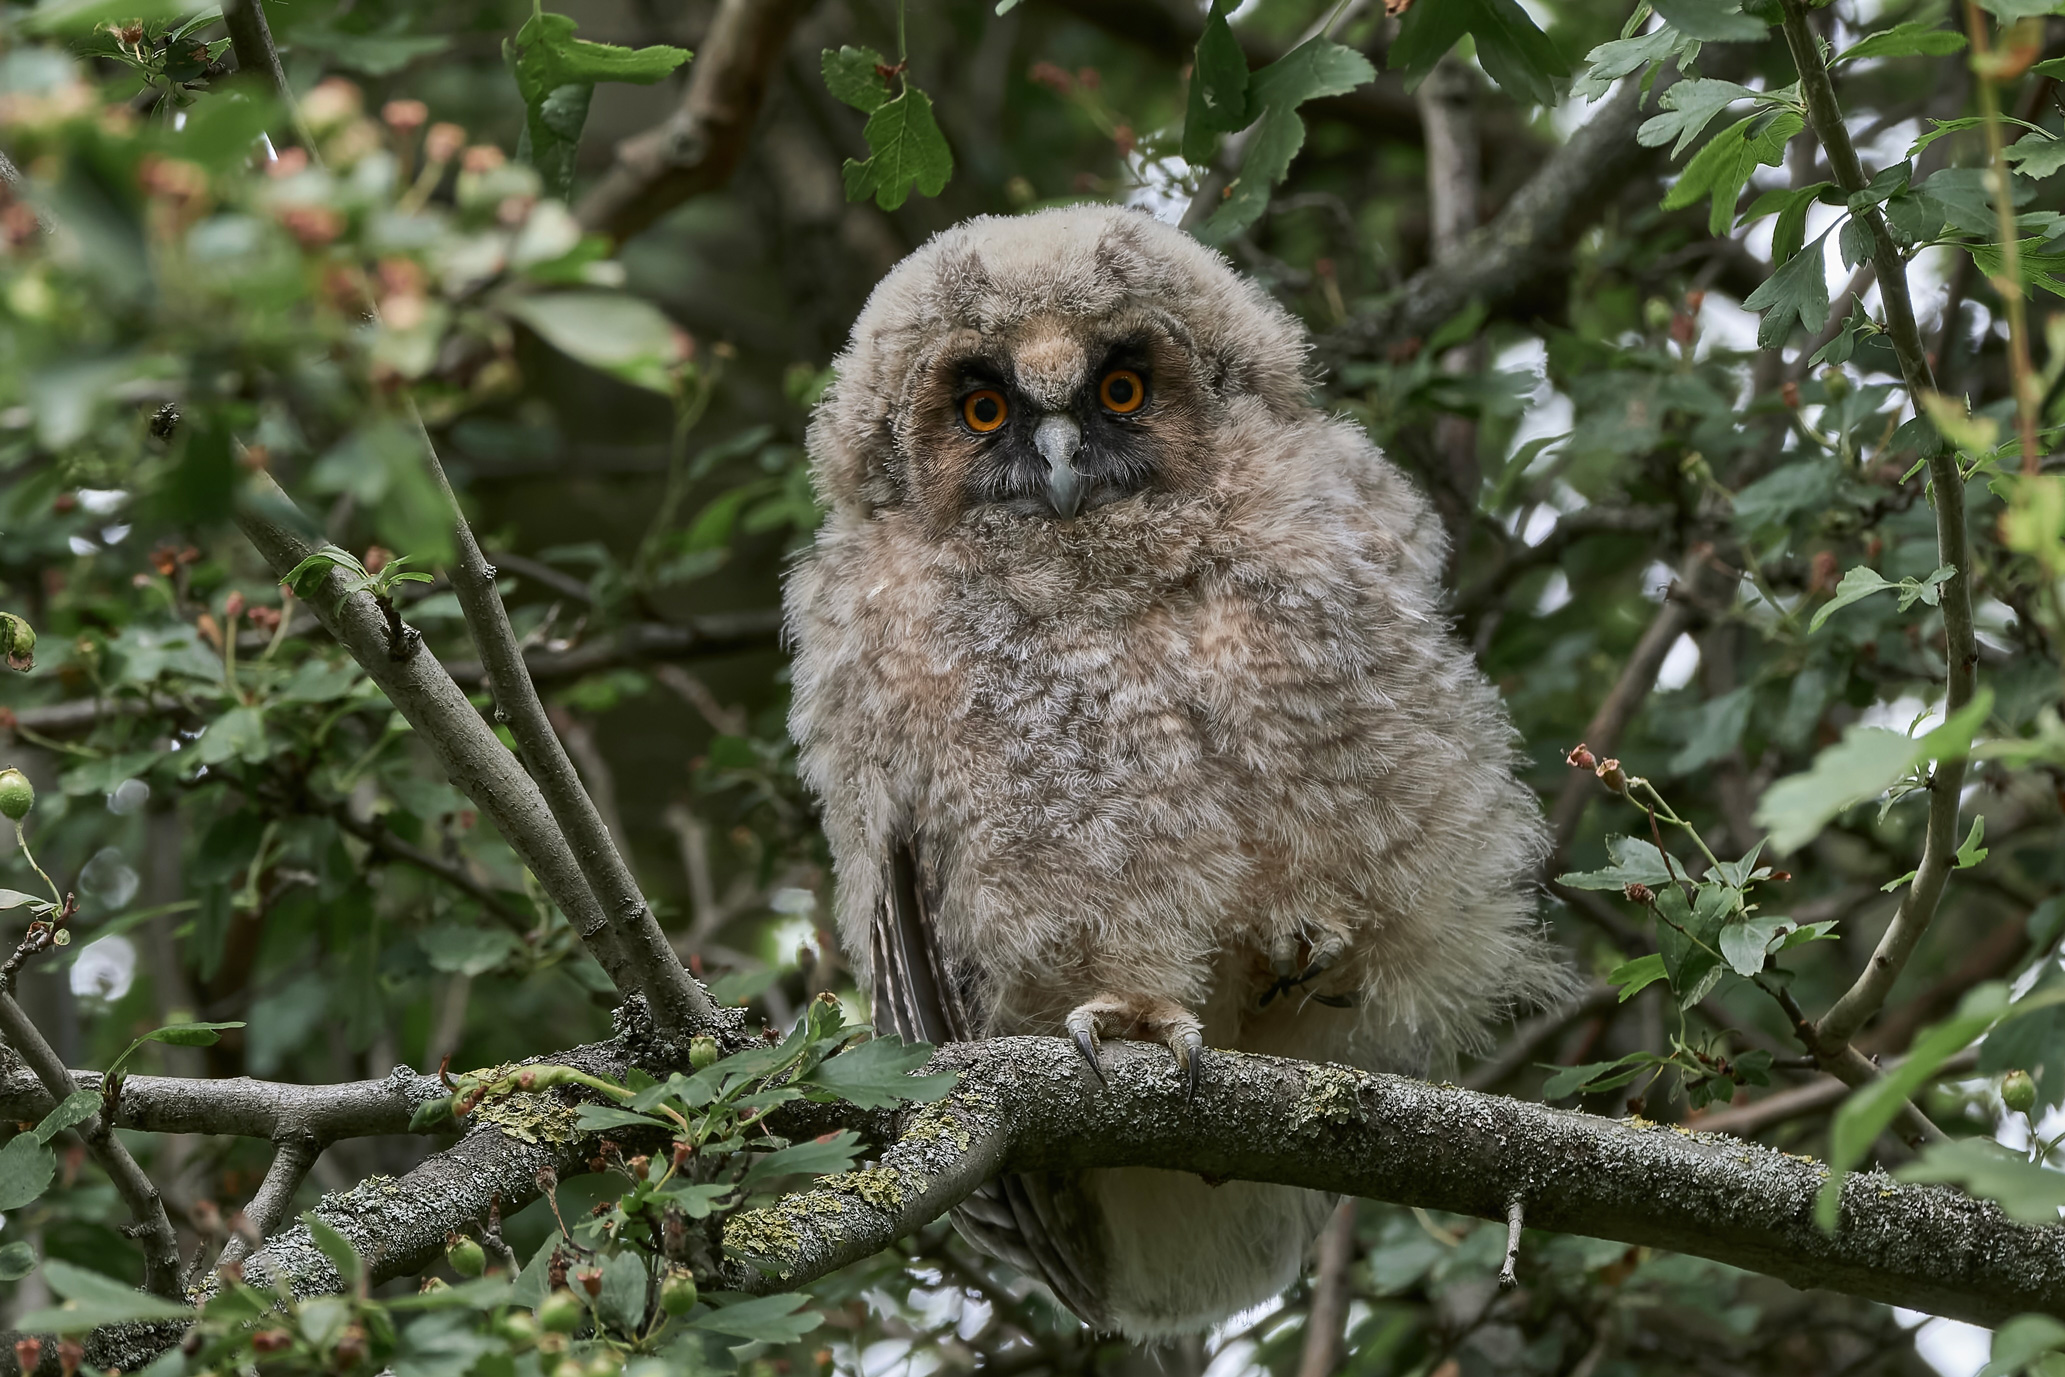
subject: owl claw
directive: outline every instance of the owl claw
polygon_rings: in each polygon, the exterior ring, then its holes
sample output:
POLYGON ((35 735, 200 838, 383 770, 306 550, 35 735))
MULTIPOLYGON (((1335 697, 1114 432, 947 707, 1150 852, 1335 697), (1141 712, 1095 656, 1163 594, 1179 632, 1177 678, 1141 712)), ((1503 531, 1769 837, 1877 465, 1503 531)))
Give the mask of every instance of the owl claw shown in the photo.
MULTIPOLYGON (((1093 1031, 1088 1026, 1073 1026, 1071 1030, 1075 1046, 1101 1086, 1108 1084, 1098 1060, 1098 1045, 1093 1031)), ((1071 1024, 1075 1023, 1072 1015, 1071 1024)))
POLYGON ((1201 1027, 1195 1016, 1174 1001, 1139 995, 1100 995, 1074 1009, 1066 1018, 1066 1027, 1076 1047, 1102 1086, 1107 1083, 1100 1061, 1100 1036, 1133 1037, 1160 1042, 1171 1049, 1185 1084, 1186 1102, 1195 1098, 1203 1045, 1201 1027))
MULTIPOLYGON (((1345 950, 1347 941, 1339 935, 1329 932, 1308 940, 1294 933, 1280 933, 1272 940, 1269 954, 1270 966, 1274 979, 1261 997, 1258 1007, 1267 1007, 1277 998, 1303 988, 1333 967, 1345 950)), ((1338 995, 1307 994, 1308 999, 1333 1007, 1350 1007, 1353 1001, 1338 995)))

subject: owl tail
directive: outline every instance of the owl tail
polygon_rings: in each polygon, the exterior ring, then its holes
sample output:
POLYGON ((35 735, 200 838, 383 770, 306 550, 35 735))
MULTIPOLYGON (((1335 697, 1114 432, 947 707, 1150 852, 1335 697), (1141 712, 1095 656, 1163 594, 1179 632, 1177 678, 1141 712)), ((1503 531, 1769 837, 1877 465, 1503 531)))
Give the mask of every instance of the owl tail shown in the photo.
MULTIPOLYGON (((1096 1330, 1116 1327, 1098 1297, 1098 1222, 1070 1175, 1039 1173, 1002 1176, 982 1187, 951 1214, 955 1228, 972 1246, 1042 1282, 1063 1305, 1096 1330)), ((951 1042, 973 1040, 974 1032, 962 986, 939 948, 932 897, 936 893, 923 862, 919 839, 914 835, 893 847, 885 878, 884 899, 871 930, 873 1018, 878 1031, 895 1033, 905 1041, 951 1042)))

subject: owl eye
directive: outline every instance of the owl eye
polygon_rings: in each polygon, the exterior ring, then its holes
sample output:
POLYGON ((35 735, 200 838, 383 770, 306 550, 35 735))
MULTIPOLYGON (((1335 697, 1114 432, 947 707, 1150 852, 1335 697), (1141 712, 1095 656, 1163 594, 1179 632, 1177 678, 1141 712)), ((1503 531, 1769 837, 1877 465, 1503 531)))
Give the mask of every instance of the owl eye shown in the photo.
POLYGON ((962 416, 969 428, 978 433, 992 433, 1003 424, 1008 414, 1008 405, 1003 395, 995 389, 983 389, 969 395, 962 403, 962 416))
POLYGON ((1105 408, 1117 414, 1130 414, 1139 410, 1147 399, 1144 381, 1138 373, 1129 369, 1114 369, 1103 377, 1099 390, 1100 400, 1105 408))

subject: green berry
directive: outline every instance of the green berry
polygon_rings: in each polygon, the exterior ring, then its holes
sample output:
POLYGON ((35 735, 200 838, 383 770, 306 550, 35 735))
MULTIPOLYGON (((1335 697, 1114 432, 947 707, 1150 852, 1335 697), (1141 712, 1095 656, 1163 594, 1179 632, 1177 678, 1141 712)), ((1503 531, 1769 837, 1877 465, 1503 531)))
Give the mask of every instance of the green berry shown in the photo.
POLYGON ((27 777, 18 769, 8 768, 0 771, 0 810, 8 819, 18 822, 25 818, 34 806, 35 798, 34 789, 27 777))
POLYGON ((718 1045, 714 1039, 706 1036, 693 1038, 690 1045, 690 1061, 693 1068, 699 1071, 717 1062, 719 1055, 718 1045))
POLYGON ((448 1242, 446 1253, 447 1261, 454 1271, 463 1277, 474 1278, 484 1274, 486 1258, 484 1250, 478 1242, 462 1235, 454 1235, 448 1242))
POLYGON ((531 1312, 521 1309, 515 1309, 502 1316, 497 1327, 502 1337, 516 1348, 526 1348, 537 1342, 541 1331, 540 1325, 531 1312))
POLYGON ((548 1332, 571 1333, 586 1319, 586 1308, 570 1290, 562 1287, 554 1291, 542 1302, 537 1311, 538 1322, 548 1332))
POLYGON ((686 1268, 672 1268, 661 1285, 660 1296, 661 1304, 666 1313, 673 1316, 682 1315, 694 1307, 698 1299, 698 1290, 693 1276, 686 1268))
POLYGON ((2004 1077, 2001 1087, 2002 1098, 2009 1109, 2018 1112, 2027 1113, 2035 1107, 2037 1100, 2036 1088, 2033 1079, 2027 1071, 2018 1069, 2010 1072, 2004 1077))

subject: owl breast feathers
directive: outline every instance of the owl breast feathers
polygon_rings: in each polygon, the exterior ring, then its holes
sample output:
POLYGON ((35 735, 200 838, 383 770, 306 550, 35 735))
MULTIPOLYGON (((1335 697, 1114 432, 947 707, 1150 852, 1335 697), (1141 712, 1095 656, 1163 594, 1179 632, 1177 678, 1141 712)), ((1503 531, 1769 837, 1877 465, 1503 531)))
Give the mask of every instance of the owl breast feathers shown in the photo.
MULTIPOLYGON (((1314 407, 1300 326, 1209 248, 1135 210, 1080 207, 969 222, 936 237, 886 276, 864 309, 809 433, 815 476, 831 513, 785 593, 795 655, 792 724, 805 781, 822 798, 844 947, 868 967, 881 1028, 935 1040, 1027 1033, 1074 1035, 1094 1067, 1098 1038, 1135 1035, 1167 1043, 1191 1076, 1198 1044, 1412 1071, 1481 1039, 1487 1021, 1519 1002, 1553 1000, 1567 981, 1531 916, 1531 878, 1545 847, 1536 801, 1513 777, 1514 737, 1497 695, 1447 628, 1439 605, 1443 539, 1428 504, 1355 426, 1314 407)), ((1292 1282, 1330 1202, 1305 1191, 1132 1169, 1003 1180, 957 1217, 973 1241, 1035 1273, 1088 1322, 1141 1335, 1200 1329, 1292 1282)))

